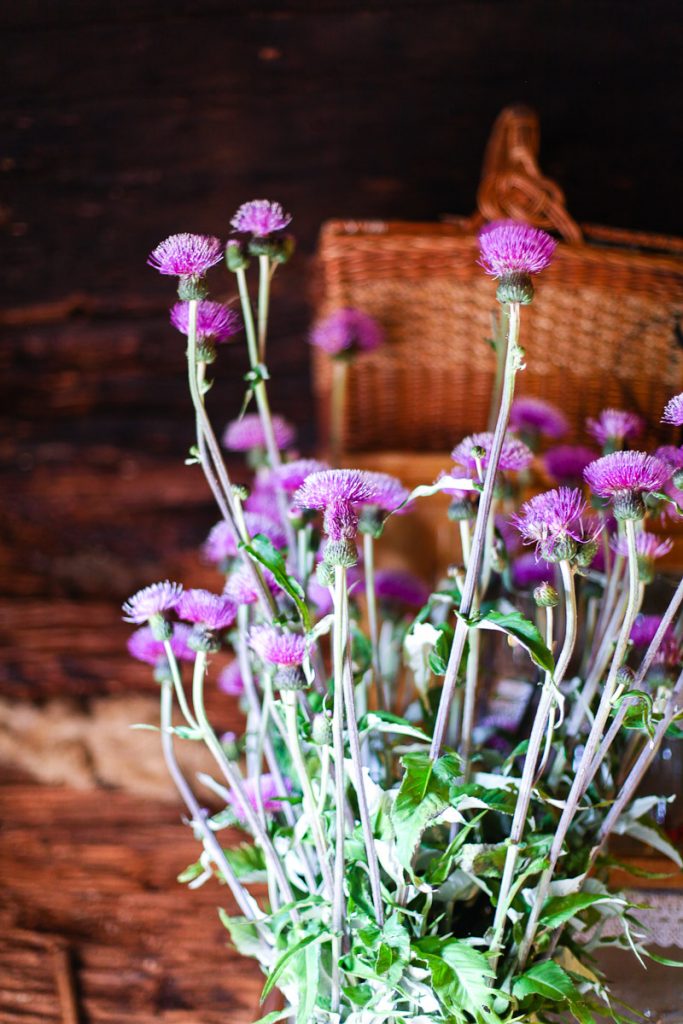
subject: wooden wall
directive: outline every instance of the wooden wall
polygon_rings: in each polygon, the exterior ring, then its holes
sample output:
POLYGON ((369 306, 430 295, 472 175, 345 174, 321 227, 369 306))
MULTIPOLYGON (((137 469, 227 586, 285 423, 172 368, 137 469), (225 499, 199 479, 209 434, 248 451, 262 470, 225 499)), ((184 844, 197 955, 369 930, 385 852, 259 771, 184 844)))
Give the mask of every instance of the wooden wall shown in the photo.
MULTIPOLYGON (((571 211, 580 220, 681 234, 679 191, 674 165, 681 24, 675 2, 447 0, 194 0, 24 0, 0 5, 2 52, 0 226, 4 288, 0 358, 0 470, 4 495, 0 549, 0 693, 22 697, 61 692, 84 696, 145 685, 146 675, 121 654, 126 631, 118 622, 118 605, 128 593, 154 578, 183 572, 187 581, 203 578, 192 551, 214 518, 196 469, 181 465, 192 434, 181 341, 166 323, 172 285, 144 265, 147 252, 169 232, 188 230, 227 234, 229 216, 240 202, 257 195, 280 199, 294 215, 300 253, 277 281, 271 362, 274 406, 298 424, 304 449, 314 443, 307 345, 309 274, 318 226, 328 216, 430 218, 472 210, 484 140, 500 107, 517 100, 532 104, 543 117, 543 168, 565 186, 571 211)), ((219 425, 237 413, 245 358, 237 344, 223 353, 211 405, 219 425)))

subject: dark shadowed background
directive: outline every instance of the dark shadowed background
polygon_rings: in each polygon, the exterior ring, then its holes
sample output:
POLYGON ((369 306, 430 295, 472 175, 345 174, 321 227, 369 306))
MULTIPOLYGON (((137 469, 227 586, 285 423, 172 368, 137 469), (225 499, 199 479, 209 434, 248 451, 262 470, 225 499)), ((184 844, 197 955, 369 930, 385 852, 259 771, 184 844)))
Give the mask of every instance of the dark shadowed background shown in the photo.
MULTIPOLYGON (((680 113, 677 96, 681 25, 676 2, 568 2, 472 0, 264 2, 260 0, 120 0, 115 4, 78 0, 1 5, 3 79, 0 221, 3 247, 2 474, 5 495, 1 557, 3 623, 14 649, 0 680, 4 693, 41 695, 63 687, 80 694, 129 686, 135 677, 112 661, 122 634, 109 635, 110 650, 79 650, 71 629, 85 615, 94 628, 114 621, 110 611, 137 585, 186 566, 213 515, 197 470, 181 466, 191 435, 182 342, 166 322, 173 284, 144 265, 148 251, 167 234, 184 229, 227 236, 231 213, 246 198, 278 198, 293 214, 299 249, 296 261, 277 277, 270 361, 274 407, 297 423, 303 448, 315 444, 305 335, 310 318, 310 266, 320 223, 331 216, 427 219, 472 211, 485 140, 497 112, 511 102, 523 101, 538 109, 542 122, 542 167, 566 189, 568 207, 577 220, 671 233, 682 231, 675 162, 680 113)), ((224 350, 211 406, 219 426, 238 411, 245 360, 240 344, 224 350)))
MULTIPOLYGON (((44 1024, 61 1020, 49 952, 55 936, 70 947, 79 1004, 87 1022, 240 1024, 255 1017, 257 970, 229 957, 213 908, 218 900, 214 886, 193 894, 175 885, 175 875, 198 851, 175 806, 140 799, 166 784, 144 775, 151 762, 121 750, 134 711, 109 697, 146 689, 152 708, 154 688, 144 667, 127 658, 119 604, 138 587, 167 576, 195 584, 205 577, 195 551, 215 517, 201 473, 182 464, 193 435, 182 338, 167 323, 174 283, 145 266, 147 254, 163 237, 181 230, 226 235, 236 206, 256 196, 279 200, 292 213, 299 246, 295 260, 276 276, 269 361, 273 407, 296 423, 304 452, 315 446, 308 345, 312 263, 319 225, 332 216, 435 220, 445 213, 472 213, 485 141, 499 109, 516 101, 536 107, 542 122, 541 168, 562 185, 576 220, 681 235, 678 158, 681 5, 673 0, 528 0, 114 0, 0 1, 1 72, 0 217, 3 286, 0 400, 0 740, 24 768, 33 743, 32 777, 67 785, 38 786, 13 766, 0 789, 0 860, 4 908, 0 908, 0 1017, 12 1024, 44 1024), (136 788, 136 794, 78 790, 92 782, 136 788)), ((238 412, 247 360, 238 342, 222 350, 211 406, 218 429, 238 412)), ((230 298, 230 280, 214 276, 215 297, 230 298)), ((650 993, 677 1002, 650 971, 650 993)))

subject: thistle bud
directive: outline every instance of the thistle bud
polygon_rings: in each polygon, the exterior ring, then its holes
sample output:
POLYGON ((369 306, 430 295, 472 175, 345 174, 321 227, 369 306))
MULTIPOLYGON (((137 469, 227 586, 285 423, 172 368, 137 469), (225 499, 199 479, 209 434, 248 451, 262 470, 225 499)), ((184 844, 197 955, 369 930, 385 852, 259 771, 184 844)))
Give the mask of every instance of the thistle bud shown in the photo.
POLYGON ((220 641, 215 631, 199 625, 195 625, 190 634, 188 640, 188 646, 195 651, 205 653, 215 653, 219 651, 221 647, 220 641))
POLYGON ((311 729, 313 742, 320 746, 329 746, 332 742, 332 719, 328 712, 315 715, 313 719, 311 729))
POLYGON ((631 668, 625 665, 619 668, 616 675, 616 685, 628 689, 632 687, 635 679, 635 675, 631 668))
POLYGON ((613 503, 613 509, 615 518, 622 520, 642 520, 645 515, 645 504, 641 493, 634 490, 622 490, 614 494, 613 503))
POLYGON ((590 541, 579 546, 574 559, 576 565, 581 568, 587 568, 592 562, 598 550, 598 544, 594 541, 590 541))
POLYGON ((225 253, 226 265, 231 272, 235 272, 247 269, 250 261, 240 242, 234 239, 232 239, 227 242, 225 253))
POLYGON ((674 487, 679 490, 683 490, 683 468, 679 468, 673 473, 672 480, 674 487))
POLYGON ((319 563, 316 568, 316 577, 321 586, 326 587, 331 587, 334 583, 334 567, 324 561, 319 563))
POLYGON ((530 304, 533 300, 534 294, 534 287, 530 276, 526 274, 513 274, 508 274, 501 278, 497 288, 496 295, 497 300, 502 304, 513 303, 518 303, 524 305, 530 304))
POLYGON ((328 540, 324 552, 324 562, 328 565, 349 568, 357 564, 358 559, 357 550, 354 542, 349 539, 342 539, 336 541, 328 540))
POLYGON ((172 623, 165 619, 163 615, 159 614, 153 614, 148 620, 154 639, 163 642, 168 641, 172 637, 173 631, 172 623))
POLYGON ((297 691, 306 689, 308 684, 300 667, 296 666, 278 666, 278 667, 273 679, 273 684, 276 689, 282 691, 297 691))
POLYGON ((178 296, 181 301, 198 300, 205 298, 208 293, 208 290, 203 279, 195 276, 184 276, 179 278, 178 283, 178 296))
POLYGON ((559 602, 559 596, 555 588, 548 582, 544 582, 535 588, 533 593, 534 601, 538 607, 553 608, 557 606, 559 602))

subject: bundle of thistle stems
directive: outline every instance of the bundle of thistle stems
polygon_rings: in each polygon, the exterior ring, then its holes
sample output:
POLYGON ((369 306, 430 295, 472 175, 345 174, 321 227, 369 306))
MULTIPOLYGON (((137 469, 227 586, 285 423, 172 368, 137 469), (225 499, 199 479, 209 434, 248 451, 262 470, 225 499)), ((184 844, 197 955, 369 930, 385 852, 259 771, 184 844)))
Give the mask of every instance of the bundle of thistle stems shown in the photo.
MULTIPOLYGON (((643 614, 656 560, 671 547, 660 528, 680 513, 683 452, 672 444, 650 454, 630 447, 643 423, 627 410, 607 410, 587 427, 598 449, 561 445, 539 452, 567 428, 562 412, 538 400, 513 400, 523 364, 523 307, 533 301, 534 279, 552 259, 556 243, 544 232, 512 221, 490 224, 480 236, 482 270, 497 281, 499 383, 492 431, 462 439, 439 480, 409 491, 387 474, 335 468, 293 452, 294 429, 270 410, 266 359, 271 279, 293 253, 288 216, 277 203, 259 200, 244 204, 231 221, 236 233, 225 248, 217 238, 186 234, 169 237, 150 255, 151 266, 179 280, 171 321, 186 336, 189 383, 196 420, 196 443, 187 462, 200 465, 221 516, 204 545, 204 555, 225 577, 214 593, 166 581, 142 589, 124 605, 127 620, 137 624, 130 653, 152 665, 161 691, 160 743, 200 846, 200 857, 179 876, 193 887, 213 876, 229 891, 236 913, 219 912, 237 950, 258 960, 267 977, 262 997, 279 988, 286 1006, 261 1017, 262 1022, 471 1022, 635 1020, 639 1012, 615 1003, 594 960, 598 948, 615 945, 655 959, 631 906, 609 888, 606 840, 614 832, 650 843, 680 866, 680 857, 651 817, 658 798, 636 796, 663 739, 681 735, 675 721, 683 714, 683 658, 677 616, 683 595, 680 582, 661 616, 643 614), (450 494, 456 564, 434 589, 406 574, 375 569, 375 553, 387 521, 440 491, 450 494), (223 437, 223 446, 244 453, 255 474, 250 490, 232 483, 207 406, 210 370, 223 343, 244 328, 249 359, 244 406, 223 437), (502 635, 530 692, 508 722, 486 712, 497 690, 495 661, 502 635), (247 718, 244 736, 218 735, 206 714, 204 692, 210 675, 213 684, 240 699, 247 718), (206 271, 224 259, 237 287, 242 314, 207 298, 206 271), (178 742, 204 742, 216 763, 215 774, 186 779, 177 755, 178 742), (558 486, 530 496, 540 458, 558 486), (241 846, 223 846, 221 832, 232 825, 245 832, 241 846), (220 807, 206 811, 207 790, 220 807)), ((358 310, 340 310, 314 329, 311 339, 343 362, 383 341, 380 327, 358 310)), ((683 394, 666 405, 664 423, 683 425, 683 394)))

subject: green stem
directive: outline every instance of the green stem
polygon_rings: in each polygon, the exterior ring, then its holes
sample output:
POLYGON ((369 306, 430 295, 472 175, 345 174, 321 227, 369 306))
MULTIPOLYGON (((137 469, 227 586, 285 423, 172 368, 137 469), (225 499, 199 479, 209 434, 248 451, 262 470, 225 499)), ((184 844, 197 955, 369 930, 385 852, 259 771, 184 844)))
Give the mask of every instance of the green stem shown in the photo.
POLYGON ((272 276, 269 257, 265 255, 259 255, 259 284, 258 307, 258 356, 261 363, 265 362, 269 306, 270 284, 272 276))
POLYGON ((191 816, 192 823, 201 833, 203 843, 209 855, 228 885, 242 914, 249 920, 258 923, 264 916, 253 897, 244 888, 233 871, 215 835, 207 825, 205 815, 184 776, 175 757, 172 729, 172 706, 173 692, 170 682, 164 681, 161 686, 161 705, 160 718, 162 751, 170 775, 191 816))
POLYGON ((363 533, 363 544, 366 605, 371 646, 372 671, 378 709, 387 708, 387 698, 384 692, 380 656, 377 608, 375 584, 374 539, 370 533, 363 533))
POLYGON ((537 888, 533 905, 518 955, 519 965, 524 967, 534 940, 541 912, 547 896, 554 871, 562 851, 567 832, 578 810, 580 802, 592 778, 589 773, 612 706, 612 700, 616 686, 617 673, 623 662, 626 653, 632 626, 638 611, 639 593, 639 577, 634 520, 625 520, 625 528, 628 547, 629 589, 627 606, 608 675, 594 721, 588 737, 550 849, 548 866, 542 875, 537 888))
POLYGON ((285 720, 290 739, 294 766, 297 771, 302 790, 304 807, 308 820, 309 826, 316 848, 326 896, 331 902, 334 888, 329 862, 329 851, 316 806, 315 798, 300 742, 297 715, 297 697, 295 691, 282 691, 281 696, 285 711, 285 720))
MULTIPOLYGON (((205 408, 200 381, 200 373, 197 361, 197 300, 190 300, 188 304, 188 375, 190 392, 197 420, 197 433, 203 471, 216 498, 222 513, 238 539, 246 543, 249 539, 248 535, 240 534, 236 519, 233 489, 215 435, 205 408)), ((254 577, 266 618, 271 619, 277 608, 271 593, 264 581, 261 571, 241 546, 238 552, 254 577)), ((201 363, 201 372, 203 377, 204 364, 201 363)))
MULTIPOLYGON (((335 848, 332 923, 333 940, 332 953, 331 1008, 333 1013, 338 1013, 341 999, 340 964, 345 914, 344 883, 345 863, 345 806, 346 802, 344 752, 344 701, 343 692, 344 648, 343 625, 340 593, 333 593, 334 605, 333 654, 334 694, 333 717, 333 750, 335 773, 335 848)), ((335 592, 344 582, 335 578, 335 592)))
POLYGON ((187 703, 179 667, 174 653, 169 640, 164 641, 164 648, 171 673, 173 683, 181 712, 188 723, 194 729, 198 729, 198 725, 187 703))
POLYGON ((472 543, 470 559, 466 574, 455 633, 438 708, 430 754, 432 760, 436 760, 440 754, 468 631, 465 621, 471 613, 481 569, 486 531, 495 485, 498 466, 508 424, 514 392, 516 374, 521 364, 521 354, 518 344, 520 316, 519 303, 510 303, 508 311, 508 327, 505 372, 500 406, 482 494, 480 498, 472 543))
MULTIPOLYGON (((275 878, 285 903, 293 902, 293 893, 271 840, 254 811, 242 784, 240 776, 226 755, 208 720, 205 709, 203 692, 207 658, 205 652, 198 652, 195 662, 193 681, 193 701, 196 718, 205 743, 216 761, 231 789, 237 797, 247 823, 255 839, 262 848, 266 859, 275 878)), ((292 917, 298 919, 298 912, 292 910, 292 917)))
POLYGON ((342 630, 344 657, 342 676, 350 755, 355 778, 353 780, 357 798, 362 831, 367 857, 371 891, 377 924, 382 928, 383 916, 379 864, 363 779, 363 769, 355 705, 353 682, 348 645, 348 612, 347 569, 341 566, 335 566, 335 620, 339 619, 342 630))

